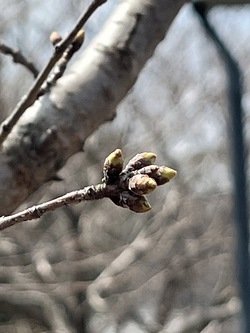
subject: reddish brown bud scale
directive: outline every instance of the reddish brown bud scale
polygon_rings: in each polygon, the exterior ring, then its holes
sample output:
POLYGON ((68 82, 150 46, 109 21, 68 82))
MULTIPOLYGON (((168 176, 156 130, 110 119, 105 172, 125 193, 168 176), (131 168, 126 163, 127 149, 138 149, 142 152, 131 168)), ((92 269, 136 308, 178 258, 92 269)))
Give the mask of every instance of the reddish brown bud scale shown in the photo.
POLYGON ((141 174, 140 174, 133 176, 129 181, 129 189, 134 193, 138 195, 144 195, 149 193, 153 191, 157 186, 157 184, 155 180, 147 175, 141 174))
POLYGON ((129 161, 126 167, 126 169, 131 170, 137 170, 155 163, 156 159, 156 154, 149 152, 144 152, 136 155, 129 161))

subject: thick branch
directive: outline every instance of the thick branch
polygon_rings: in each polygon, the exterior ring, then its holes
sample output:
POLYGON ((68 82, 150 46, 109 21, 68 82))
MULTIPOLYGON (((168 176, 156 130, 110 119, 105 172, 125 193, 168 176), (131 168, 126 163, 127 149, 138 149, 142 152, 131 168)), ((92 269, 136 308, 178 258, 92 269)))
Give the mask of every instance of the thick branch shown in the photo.
POLYGON ((113 118, 118 104, 126 95, 133 85, 145 63, 152 55, 159 42, 164 38, 166 31, 186 0, 136 0, 125 0, 120 4, 104 29, 75 65, 70 74, 60 79, 50 96, 44 96, 25 112, 4 143, 3 149, 0 153, 0 214, 8 214, 45 182, 51 180, 69 157, 80 150, 86 138, 104 122, 113 118))
POLYGON ((92 13, 102 4, 108 0, 95 0, 89 7, 86 12, 83 13, 70 33, 60 44, 56 46, 54 53, 45 67, 39 74, 36 80, 33 85, 25 96, 21 100, 11 114, 2 124, 0 128, 0 145, 1 145, 24 112, 29 107, 36 101, 40 88, 48 76, 54 66, 61 57, 66 49, 73 40, 77 33, 87 21, 92 13))

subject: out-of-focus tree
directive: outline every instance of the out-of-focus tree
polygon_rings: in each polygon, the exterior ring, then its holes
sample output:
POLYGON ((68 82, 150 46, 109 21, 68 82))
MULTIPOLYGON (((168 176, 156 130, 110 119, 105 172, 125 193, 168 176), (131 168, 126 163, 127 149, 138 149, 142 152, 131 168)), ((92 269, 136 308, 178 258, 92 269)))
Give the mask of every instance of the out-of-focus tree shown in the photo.
MULTIPOLYGON (((124 1, 121 8, 114 0, 111 5, 118 10, 113 18, 108 18, 111 7, 109 2, 99 9, 86 27, 86 48, 48 96, 43 97, 28 109, 6 141, 0 156, 1 180, 1 212, 11 212, 27 196, 47 180, 51 179, 69 156, 72 156, 58 174, 64 180, 46 184, 23 204, 17 210, 101 180, 101 164, 107 154, 119 146, 128 158, 139 151, 155 151, 161 164, 167 164, 178 170, 178 176, 173 183, 149 196, 154 210, 144 215, 138 215, 115 206, 107 200, 63 208, 47 215, 37 221, 24 223, 1 233, 0 252, 1 271, 0 278, 0 332, 166 332, 170 333, 193 332, 236 332, 238 328, 238 315, 240 306, 236 291, 234 261, 234 234, 231 215, 231 178, 228 164, 227 125, 227 106, 224 70, 213 45, 203 32, 191 6, 186 5, 178 12, 185 1, 137 1, 124 1), (50 155, 53 145, 42 155, 36 149, 36 138, 52 124, 59 132, 58 154, 50 155), (13 160, 11 172, 25 170, 29 184, 18 184, 13 174, 4 174, 9 163, 5 156, 13 160), (133 13, 140 9, 140 14, 133 16, 128 9, 128 26, 121 23, 129 4, 133 13), (120 49, 124 50, 125 45, 133 55, 112 53, 120 49), (117 104, 126 95, 117 108, 116 118, 107 122, 114 114, 117 104), (23 130, 28 123, 34 124, 29 133, 23 130), (102 28, 105 18, 109 22, 107 28, 102 28), (101 70, 100 86, 95 84, 101 70), (158 5, 166 10, 158 14, 158 5), (165 38, 165 32, 177 16, 165 38), (91 41, 100 29, 102 34, 91 41), (151 22, 146 28, 142 29, 144 22, 151 22), (156 41, 152 41, 154 34, 159 37, 156 41), (84 153, 80 151, 84 140, 84 153), (155 24, 151 21, 157 13, 155 24)), ((20 48, 41 68, 49 55, 47 39, 53 29, 64 33, 69 30, 79 11, 87 3, 38 2, 12 1, 3 5, 1 31, 3 38, 20 48)), ((216 2, 211 1, 212 8, 209 17, 243 68, 245 85, 244 104, 248 129, 249 93, 249 5, 238 7, 215 7, 216 2)), ((1 102, 3 119, 31 84, 32 76, 19 66, 14 67, 9 59, 1 57, 1 102)))

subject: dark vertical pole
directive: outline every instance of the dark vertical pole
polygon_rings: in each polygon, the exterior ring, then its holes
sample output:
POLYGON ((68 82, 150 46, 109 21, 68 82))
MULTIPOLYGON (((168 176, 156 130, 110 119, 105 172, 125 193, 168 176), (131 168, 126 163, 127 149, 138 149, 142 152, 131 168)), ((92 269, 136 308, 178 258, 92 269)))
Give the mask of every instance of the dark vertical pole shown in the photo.
POLYGON ((242 76, 239 66, 227 48, 220 39, 215 31, 210 25, 206 18, 204 5, 201 3, 194 3, 195 10, 198 14, 207 33, 215 44, 224 63, 227 75, 228 87, 228 99, 230 118, 230 146, 232 162, 232 167, 234 194, 234 202, 235 224, 237 235, 237 260, 238 280, 240 295, 242 302, 242 320, 243 326, 241 330, 242 333, 250 333, 250 303, 249 258, 249 237, 248 214, 247 194, 246 167, 246 156, 245 141, 243 125, 242 94, 242 76))

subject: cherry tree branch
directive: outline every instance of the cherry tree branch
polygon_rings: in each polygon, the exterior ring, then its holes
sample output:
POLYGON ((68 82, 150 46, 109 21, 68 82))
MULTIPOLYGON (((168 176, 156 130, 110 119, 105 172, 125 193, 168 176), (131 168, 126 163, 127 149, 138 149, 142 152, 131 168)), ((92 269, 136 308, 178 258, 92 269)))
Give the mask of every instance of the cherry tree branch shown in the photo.
POLYGON ((12 215, 0 218, 0 231, 23 221, 37 219, 44 215, 47 211, 52 211, 60 207, 66 206, 88 200, 96 200, 108 197, 117 205, 124 208, 128 208, 137 213, 143 213, 149 211, 151 207, 145 195, 155 190, 157 186, 163 185, 169 182, 176 175, 176 171, 170 168, 163 166, 160 167, 154 164, 156 159, 156 155, 150 152, 146 152, 135 155, 123 169, 124 158, 121 149, 117 149, 108 155, 104 162, 103 169, 103 183, 86 187, 84 189, 73 191, 50 201, 34 206, 23 211, 12 215))
POLYGON ((99 34, 85 50, 73 66, 68 74, 63 76, 50 92, 39 99, 23 114, 5 141, 0 152, 0 215, 7 215, 13 212, 25 199, 42 185, 52 180, 70 156, 82 150, 85 141, 100 125, 114 118, 118 105, 134 84, 146 62, 152 55, 156 47, 164 37, 170 25, 186 0, 136 0, 126 0, 120 2, 99 34))
POLYGON ((54 210, 61 207, 76 204, 85 201, 102 199, 103 198, 117 195, 117 187, 113 186, 106 186, 106 184, 99 184, 97 185, 89 186, 82 189, 70 192, 64 195, 44 203, 36 205, 20 212, 12 215, 0 218, 0 230, 3 230, 19 223, 30 220, 38 219, 46 213, 54 210))
POLYGON ((61 57, 66 49, 74 39, 78 32, 97 8, 108 0, 94 0, 91 4, 87 10, 80 17, 72 30, 65 39, 56 46, 53 54, 49 61, 43 70, 41 71, 33 85, 28 92, 20 101, 9 117, 1 124, 0 131, 0 146, 4 141, 10 132, 24 112, 29 107, 36 101, 40 88, 57 62, 61 57))
MULTIPOLYGON (((82 44, 84 40, 84 30, 82 29, 80 30, 79 30, 76 36, 73 40, 73 41, 67 48, 60 59, 57 63, 53 70, 50 74, 47 79, 43 84, 40 89, 37 98, 38 98, 49 92, 53 86, 55 86, 58 79, 62 77, 65 71, 70 60, 77 51, 78 51, 82 44)), ((50 37, 50 39, 52 43, 56 48, 58 44, 62 39, 62 38, 57 32, 53 32, 50 37)))

